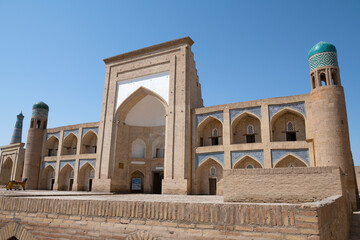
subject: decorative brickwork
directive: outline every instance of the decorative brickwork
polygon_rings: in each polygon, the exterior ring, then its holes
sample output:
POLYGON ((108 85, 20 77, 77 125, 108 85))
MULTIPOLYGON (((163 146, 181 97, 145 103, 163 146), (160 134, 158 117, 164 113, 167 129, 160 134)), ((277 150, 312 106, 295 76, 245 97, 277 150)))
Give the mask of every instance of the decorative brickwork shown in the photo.
POLYGON ((310 71, 311 71, 317 68, 328 66, 338 66, 337 55, 335 52, 326 52, 322 53, 319 53, 312 56, 309 60, 310 67, 310 71))

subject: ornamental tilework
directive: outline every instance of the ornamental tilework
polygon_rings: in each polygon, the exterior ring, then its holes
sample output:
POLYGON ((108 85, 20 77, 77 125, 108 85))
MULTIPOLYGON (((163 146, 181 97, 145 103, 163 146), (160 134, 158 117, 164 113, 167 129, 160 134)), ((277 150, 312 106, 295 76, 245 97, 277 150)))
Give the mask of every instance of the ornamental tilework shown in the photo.
POLYGON ((80 159, 79 164, 79 169, 81 169, 81 168, 84 164, 89 163, 95 170, 96 163, 96 159, 80 159))
POLYGON ((58 138, 59 140, 60 138, 60 132, 55 132, 57 133, 48 133, 47 136, 47 141, 50 137, 54 136, 58 138))
POLYGON ((56 161, 50 161, 48 162, 42 162, 42 169, 45 169, 48 165, 49 167, 49 165, 53 167, 54 171, 56 168, 56 161))
POLYGON ((205 153, 197 154, 196 157, 196 168, 203 162, 209 158, 212 158, 216 160, 222 164, 223 167, 224 165, 224 152, 213 152, 211 153, 205 153))
POLYGON ((92 128, 83 128, 82 133, 82 137, 89 131, 91 130, 97 134, 98 134, 98 127, 94 127, 92 128))
POLYGON ((223 112, 221 111, 217 112, 215 112, 203 114, 200 114, 196 116, 196 122, 198 128, 199 124, 209 116, 213 117, 217 119, 223 123, 223 112))
POLYGON ((284 104, 274 105, 269 105, 269 119, 271 120, 272 117, 278 112, 285 108, 289 108, 297 111, 301 113, 306 117, 305 102, 297 102, 293 103, 284 104))
POLYGON ((64 131, 63 139, 64 139, 71 133, 72 133, 77 136, 78 136, 79 132, 79 129, 74 129, 72 130, 68 130, 64 131))
POLYGON ((231 154, 231 159, 232 167, 241 159, 246 156, 249 156, 255 159, 260 162, 263 167, 264 165, 264 151, 262 150, 249 150, 245 151, 232 151, 231 154))
POLYGON ((311 71, 317 68, 327 66, 338 66, 337 58, 337 54, 334 52, 325 52, 323 53, 319 53, 312 56, 309 60, 310 67, 310 71, 311 71))
POLYGON ((75 160, 64 160, 60 161, 60 172, 61 170, 66 164, 70 164, 73 168, 74 170, 75 168, 75 160))
POLYGON ((47 118, 48 114, 48 110, 47 109, 43 109, 37 108, 39 109, 33 109, 32 112, 32 117, 35 118, 47 118))
POLYGON ((310 165, 309 162, 309 153, 308 149, 278 149, 274 150, 271 150, 272 166, 274 167, 279 160, 285 156, 289 154, 292 154, 296 156, 302 160, 307 163, 308 167, 310 165))
POLYGON ((253 114, 259 117, 260 121, 261 119, 261 107, 259 106, 257 107, 246 108, 238 109, 231 109, 230 112, 230 116, 231 122, 237 117, 241 114, 245 112, 248 112, 253 114))

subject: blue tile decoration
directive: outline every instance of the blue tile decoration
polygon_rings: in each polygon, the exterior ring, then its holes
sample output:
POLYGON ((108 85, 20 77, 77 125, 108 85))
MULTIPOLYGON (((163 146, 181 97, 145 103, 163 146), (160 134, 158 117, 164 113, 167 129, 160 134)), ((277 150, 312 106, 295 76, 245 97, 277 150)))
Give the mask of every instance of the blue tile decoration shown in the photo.
POLYGON ((305 162, 306 162, 308 166, 310 166, 309 159, 309 153, 308 149, 274 149, 276 150, 271 150, 272 166, 274 167, 278 161, 288 154, 292 154, 305 162))
POLYGON ((298 102, 285 104, 271 105, 267 106, 269 107, 269 119, 271 120, 272 117, 278 112, 285 108, 289 108, 297 111, 301 113, 306 117, 305 102, 301 101, 303 102, 298 102))
POLYGON ((314 69, 326 66, 338 66, 337 55, 335 52, 325 52, 323 53, 319 53, 314 55, 309 59, 310 71, 314 70, 314 69))
POLYGON ((215 118, 222 122, 223 124, 223 111, 217 111, 219 112, 214 112, 203 114, 196 115, 196 121, 197 127, 198 127, 200 123, 208 117, 210 116, 215 118))
POLYGON ((46 119, 48 115, 48 111, 50 110, 39 108, 35 109, 33 109, 32 112, 32 118, 42 118, 46 119))
POLYGON ((79 132, 79 129, 74 129, 72 130, 65 130, 64 132, 63 139, 64 139, 71 133, 72 133, 77 136, 78 136, 79 132))
POLYGON ((95 170, 96 163, 96 159, 80 159, 79 164, 79 169, 81 169, 81 168, 84 164, 89 163, 95 170))
POLYGON ((57 133, 48 133, 47 135, 47 139, 46 137, 47 141, 51 136, 54 136, 58 138, 59 140, 60 138, 60 132, 55 132, 57 133))
POLYGON ((60 162, 60 172, 61 170, 66 164, 70 164, 70 166, 72 166, 74 170, 75 168, 75 160, 63 160, 61 161, 60 162))
POLYGON ((49 166, 49 165, 53 167, 54 171, 56 168, 56 161, 51 161, 47 162, 42 162, 42 169, 44 169, 49 166))
POLYGON ((221 163, 224 168, 224 152, 212 152, 210 153, 206 153, 196 154, 196 168, 203 162, 209 158, 212 158, 216 160, 221 163))
POLYGON ((89 131, 91 130, 96 133, 97 136, 98 132, 98 127, 95 127, 91 128, 83 128, 82 133, 82 137, 89 131))
POLYGON ((264 167, 264 151, 262 150, 248 150, 244 151, 232 151, 231 154, 231 161, 232 167, 241 159, 246 156, 249 156, 255 159, 260 162, 263 167, 264 167))
POLYGON ((236 109, 231 109, 230 112, 230 116, 231 122, 237 117, 244 112, 248 112, 253 114, 259 117, 260 121, 261 119, 261 107, 259 106, 257 107, 246 108, 236 109))

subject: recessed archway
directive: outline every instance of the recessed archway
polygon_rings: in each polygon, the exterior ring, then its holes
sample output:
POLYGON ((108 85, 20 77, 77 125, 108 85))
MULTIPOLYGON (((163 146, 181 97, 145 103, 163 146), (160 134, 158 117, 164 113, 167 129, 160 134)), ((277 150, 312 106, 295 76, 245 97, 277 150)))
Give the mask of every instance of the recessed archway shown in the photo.
POLYGON ((223 124, 217 119, 211 116, 209 116, 199 124, 197 131, 198 135, 198 142, 197 146, 203 146, 222 145, 223 143, 223 124))
POLYGON ((219 162, 212 158, 208 158, 200 164, 196 170, 196 176, 197 194, 216 195, 222 195, 223 191, 223 167, 219 162))
POLYGON ((303 114, 299 112, 289 108, 285 108, 280 111, 273 116, 271 120, 271 137, 272 141, 305 141, 306 137, 305 118, 303 114))
POLYGON ((71 133, 68 135, 67 135, 63 141, 62 151, 62 155, 75 155, 77 152, 77 136, 75 134, 71 133))
POLYGON ((59 184, 59 190, 72 191, 72 187, 74 180, 74 170, 70 164, 66 164, 60 171, 59 177, 59 181, 58 186, 59 184))
POLYGON ((11 158, 9 156, 3 163, 1 167, 0 182, 1 185, 5 185, 8 184, 9 180, 14 180, 9 178, 11 178, 11 176, 13 166, 13 162, 11 158))
POLYGON ((289 154, 281 159, 275 164, 274 168, 294 167, 307 167, 307 164, 303 161, 293 155, 289 154))
POLYGON ((92 165, 88 163, 85 163, 80 169, 79 173, 78 182, 78 190, 81 191, 91 191, 92 187, 92 182, 94 178, 95 172, 95 171, 92 165))
POLYGON ((82 154, 96 153, 97 151, 97 137, 96 133, 91 130, 90 130, 83 136, 82 140, 81 153, 82 154))
POLYGON ((255 115, 247 112, 244 112, 238 116, 233 120, 231 124, 232 136, 231 143, 235 144, 244 143, 256 143, 261 142, 261 123, 259 118, 255 115))
POLYGON ((53 186, 55 181, 55 169, 50 165, 49 165, 43 170, 40 183, 40 188, 43 190, 53 190, 53 186))
POLYGON ((46 142, 46 152, 47 156, 57 156, 58 150, 59 141, 57 137, 55 136, 51 136, 46 142))
POLYGON ((131 172, 130 179, 130 191, 132 192, 139 193, 143 193, 144 191, 144 175, 141 171, 137 170, 132 173, 131 172))

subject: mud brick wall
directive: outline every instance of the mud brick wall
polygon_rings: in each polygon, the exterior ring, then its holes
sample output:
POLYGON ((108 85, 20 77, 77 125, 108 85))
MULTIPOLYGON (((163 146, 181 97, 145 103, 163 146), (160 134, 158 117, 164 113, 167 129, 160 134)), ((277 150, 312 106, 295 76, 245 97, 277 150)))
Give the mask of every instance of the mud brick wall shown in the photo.
POLYGON ((238 169, 224 170, 224 202, 262 202, 267 203, 271 202, 298 203, 318 201, 334 195, 342 195, 342 189, 340 169, 329 167, 314 167, 300 168, 295 168, 256 169, 238 169))
POLYGON ((279 239, 315 240, 324 239, 320 234, 326 234, 329 230, 333 232, 344 228, 343 233, 347 231, 347 226, 335 224, 344 221, 347 215, 336 214, 328 215, 333 210, 339 211, 347 208, 346 203, 342 196, 336 196, 323 202, 311 204, 263 204, 229 203, 219 204, 203 203, 138 202, 124 201, 72 200, 21 198, 0 197, 0 239, 7 239, 14 236, 18 239, 144 239, 279 239))

